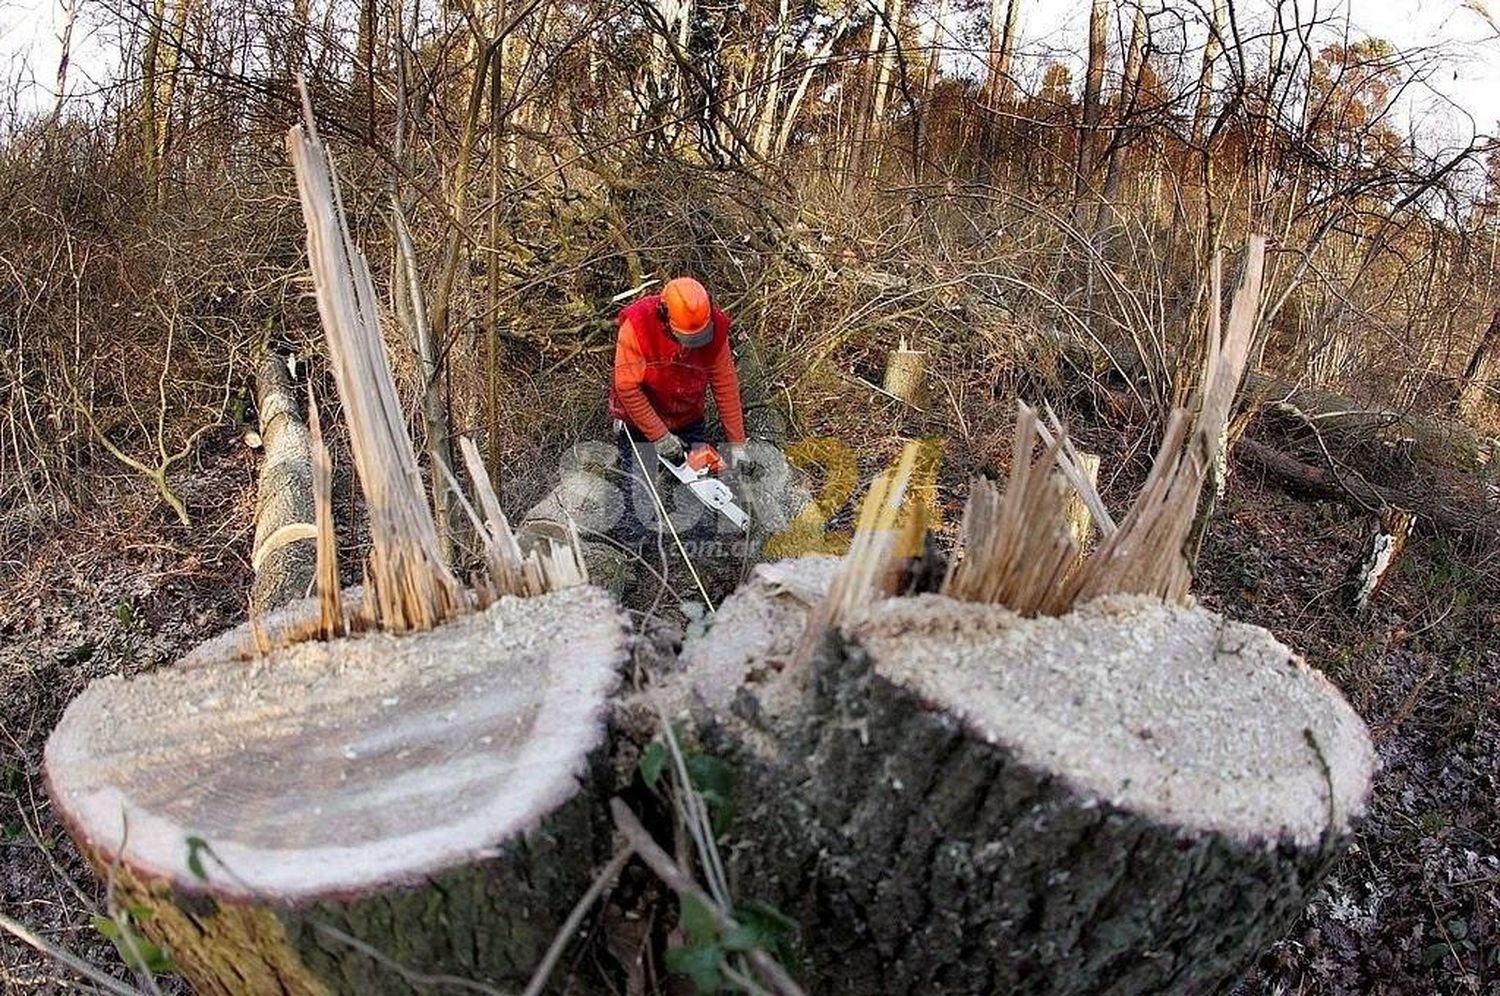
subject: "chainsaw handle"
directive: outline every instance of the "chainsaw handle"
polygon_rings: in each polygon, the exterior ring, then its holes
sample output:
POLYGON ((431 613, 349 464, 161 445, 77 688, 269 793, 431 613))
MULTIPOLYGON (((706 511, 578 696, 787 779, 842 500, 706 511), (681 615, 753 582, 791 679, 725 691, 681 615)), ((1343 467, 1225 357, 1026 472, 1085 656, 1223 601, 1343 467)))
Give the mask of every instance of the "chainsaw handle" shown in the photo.
POLYGON ((715 474, 721 473, 725 467, 725 462, 717 451, 711 444, 701 443, 693 446, 686 458, 686 465, 695 472, 715 474))

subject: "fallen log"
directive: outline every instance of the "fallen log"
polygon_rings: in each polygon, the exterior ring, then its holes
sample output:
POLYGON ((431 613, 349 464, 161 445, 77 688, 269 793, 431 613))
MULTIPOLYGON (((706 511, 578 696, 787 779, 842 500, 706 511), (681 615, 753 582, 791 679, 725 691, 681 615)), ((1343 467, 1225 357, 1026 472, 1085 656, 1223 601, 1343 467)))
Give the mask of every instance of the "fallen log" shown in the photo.
POLYGON ((1254 439, 1243 438, 1235 446, 1233 452, 1236 461, 1252 472, 1262 473, 1290 493, 1314 498, 1339 501, 1365 513, 1375 514, 1387 506, 1415 513, 1418 532, 1424 525, 1455 536, 1481 550, 1500 547, 1500 508, 1481 491, 1465 496, 1434 486, 1431 481, 1402 487, 1380 486, 1358 474, 1315 465, 1254 439))
POLYGON ((1297 385, 1255 371, 1246 375, 1244 389, 1246 396, 1264 407, 1265 414, 1307 431, 1315 428, 1331 446, 1368 466, 1401 464, 1408 473, 1426 467, 1473 472, 1493 459, 1495 443, 1458 419, 1445 419, 1368 404, 1322 389, 1297 385))
POLYGON ((315 562, 314 545, 311 444, 308 429, 302 418, 287 367, 281 357, 270 352, 257 369, 257 407, 264 458, 259 472, 252 558, 254 577, 250 591, 251 611, 257 615, 307 595, 312 583, 315 562))

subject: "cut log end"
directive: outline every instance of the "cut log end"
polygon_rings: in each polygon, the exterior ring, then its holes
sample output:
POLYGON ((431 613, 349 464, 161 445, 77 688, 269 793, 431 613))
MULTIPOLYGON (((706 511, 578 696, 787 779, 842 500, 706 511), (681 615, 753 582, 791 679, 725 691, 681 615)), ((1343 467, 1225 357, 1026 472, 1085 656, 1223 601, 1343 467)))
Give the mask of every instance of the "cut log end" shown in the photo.
POLYGON ((529 599, 509 599, 425 633, 395 637, 383 634, 289 646, 252 661, 225 659, 191 668, 96 682, 70 706, 46 747, 47 777, 59 814, 100 862, 119 863, 141 878, 167 881, 176 889, 291 903, 374 892, 472 862, 499 843, 530 830, 575 793, 588 756, 604 740, 606 703, 626 651, 624 620, 603 591, 580 587, 529 599))
POLYGON ((1177 606, 1144 596, 1105 596, 1059 618, 1023 619, 1000 607, 924 596, 882 604, 846 627, 850 636, 872 659, 876 673, 958 719, 983 740, 1014 752, 1019 763, 1064 776, 1077 788, 1112 805, 1184 830, 1217 833, 1243 844, 1286 841, 1312 848, 1328 833, 1340 837, 1364 808, 1375 757, 1364 723, 1331 684, 1263 629, 1227 620, 1202 608, 1177 606))

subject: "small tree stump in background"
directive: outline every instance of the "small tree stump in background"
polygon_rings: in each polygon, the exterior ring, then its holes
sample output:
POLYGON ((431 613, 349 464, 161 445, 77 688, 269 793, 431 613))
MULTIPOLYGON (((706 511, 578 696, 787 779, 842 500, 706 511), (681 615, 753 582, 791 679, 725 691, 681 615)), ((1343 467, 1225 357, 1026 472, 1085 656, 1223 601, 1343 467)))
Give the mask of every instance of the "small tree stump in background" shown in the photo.
POLYGON ((1399 561, 1412 530, 1415 518, 1410 512, 1386 505, 1378 513, 1374 527, 1359 561, 1352 566, 1347 585, 1350 606, 1359 614, 1367 612, 1374 596, 1383 585, 1389 574, 1399 561))
POLYGON ((925 403, 926 387, 926 351, 909 349, 904 337, 898 348, 888 354, 882 387, 888 394, 919 408, 925 403))
POLYGON ((508 598, 427 632, 300 643, 248 661, 233 656, 187 668, 97 681, 70 705, 46 746, 46 773, 59 817, 102 873, 112 877, 122 908, 148 907, 147 929, 198 993, 410 993, 401 971, 455 975, 494 985, 522 985, 610 848, 595 776, 605 750, 606 703, 626 654, 626 620, 608 596, 595 588, 577 587, 524 599, 508 598))
MULTIPOLYGON (((1086 549, 1094 525, 1092 515, 1086 503, 1076 489, 1070 488, 1065 513, 1069 529, 1078 545, 1081 557, 1086 549)), ((1101 458, 1095 454, 1079 452, 1077 463, 1091 484, 1097 486, 1101 458)))

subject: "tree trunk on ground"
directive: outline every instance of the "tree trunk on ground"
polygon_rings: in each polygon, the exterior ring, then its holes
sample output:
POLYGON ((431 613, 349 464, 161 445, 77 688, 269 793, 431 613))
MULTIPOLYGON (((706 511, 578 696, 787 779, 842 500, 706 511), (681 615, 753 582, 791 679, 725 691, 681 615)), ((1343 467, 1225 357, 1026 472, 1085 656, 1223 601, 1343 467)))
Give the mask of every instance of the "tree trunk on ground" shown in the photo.
POLYGON ((682 675, 662 690, 672 713, 696 715, 708 750, 732 758, 739 775, 735 809, 741 814, 733 872, 747 896, 770 902, 802 924, 804 984, 818 994, 890 992, 1140 994, 1209 991, 1231 979, 1297 916, 1361 814, 1375 758, 1366 728, 1335 689, 1263 630, 1143 597, 1107 596, 1062 618, 1025 620, 1004 609, 931 596, 877 603, 799 669, 794 653, 809 607, 826 589, 835 561, 810 558, 765 565, 720 611, 712 630, 684 646, 682 675))
POLYGON ((523 984, 610 847, 598 781, 605 748, 605 703, 626 655, 626 621, 604 592, 578 587, 530 598, 511 598, 425 633, 300 643, 248 661, 229 653, 196 666, 97 681, 69 707, 46 748, 48 786, 62 821, 116 888, 120 907, 152 910, 141 926, 173 959, 198 993, 376 993, 421 991, 405 973, 447 974, 501 987, 523 984))
POLYGON ((1387 505, 1416 513, 1418 530, 1446 532, 1481 550, 1500 548, 1500 510, 1486 491, 1495 486, 1496 445, 1459 422, 1370 407, 1331 392, 1295 387, 1254 373, 1246 378, 1246 394, 1259 399, 1281 399, 1265 404, 1257 417, 1254 438, 1243 439, 1233 448, 1236 460, 1294 493, 1341 501, 1371 515, 1387 505))
POLYGON ((310 439, 283 358, 273 353, 265 357, 257 372, 257 406, 264 458, 259 473, 252 558, 254 577, 250 592, 251 611, 258 615, 307 595, 312 585, 315 564, 314 523, 310 439))
POLYGON ((1460 421, 1374 406, 1330 391, 1300 386, 1253 372, 1246 375, 1245 395, 1266 404, 1263 415, 1310 433, 1309 423, 1314 423, 1324 438, 1338 453, 1348 453, 1355 459, 1363 458, 1362 470, 1372 471, 1376 452, 1396 451, 1419 471, 1438 469, 1471 471, 1491 461, 1489 441, 1460 421))
POLYGON ((1454 536, 1480 550, 1500 549, 1500 513, 1478 493, 1468 495, 1428 485, 1415 484, 1406 488, 1377 486, 1355 472, 1336 473, 1325 466, 1313 465, 1257 440, 1243 439, 1234 448, 1235 458, 1250 470, 1264 474, 1286 490, 1299 495, 1343 502, 1362 512, 1374 512, 1387 505, 1409 510, 1415 514, 1418 529, 1426 525, 1454 536))

